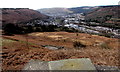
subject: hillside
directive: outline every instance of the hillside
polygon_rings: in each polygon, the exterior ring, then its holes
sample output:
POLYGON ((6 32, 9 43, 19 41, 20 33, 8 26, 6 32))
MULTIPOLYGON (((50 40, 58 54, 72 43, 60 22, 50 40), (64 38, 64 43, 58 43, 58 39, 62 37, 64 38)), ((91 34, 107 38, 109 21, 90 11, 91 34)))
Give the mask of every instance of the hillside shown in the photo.
POLYGON ((3 23, 3 25, 9 23, 13 23, 13 24, 17 23, 24 22, 35 19, 44 19, 48 17, 49 16, 44 15, 37 11, 31 9, 23 8, 15 8, 17 9, 11 8, 3 8, 2 11, 2 20, 1 20, 3 23))
POLYGON ((102 22, 109 21, 111 19, 116 19, 120 18, 119 12, 120 10, 120 5, 115 5, 117 6, 101 6, 97 9, 94 11, 90 12, 86 15, 85 19, 90 21, 90 20, 92 21, 95 20, 93 21, 97 20, 98 22, 102 22))
POLYGON ((119 39, 103 37, 104 36, 93 35, 81 33, 77 33, 61 32, 33 32, 35 33, 30 33, 27 35, 21 35, 7 36, 3 35, 2 42, 3 42, 2 47, 2 52, 1 50, 2 58, 2 62, 3 60, 2 66, 2 70, 18 70, 23 69, 24 65, 32 59, 36 59, 46 61, 50 61, 68 59, 85 58, 90 58, 92 61, 94 65, 102 65, 111 66, 115 66, 119 67, 120 66, 119 61, 119 53, 118 55, 119 47, 119 39), (79 44, 76 44, 75 41, 79 42, 79 44), (49 46, 54 46, 52 47, 49 46), (56 48, 58 49, 55 49, 56 48))
POLYGON ((38 11, 46 15, 53 16, 57 16, 66 15, 72 13, 74 13, 66 8, 46 8, 44 9, 38 9, 38 11))
POLYGON ((86 13, 91 11, 97 8, 98 7, 94 7, 85 6, 83 7, 68 8, 50 8, 38 9, 38 11, 44 14, 51 16, 58 16, 70 14, 73 13, 71 14, 76 13, 86 13))
POLYGON ((104 22, 105 21, 109 20, 111 18, 115 19, 116 18, 120 17, 119 13, 120 9, 120 5, 109 5, 107 6, 85 6, 81 7, 67 8, 50 8, 38 9, 38 11, 46 15, 53 16, 58 16, 71 14, 80 13, 84 13, 86 15, 85 19, 88 20, 94 20, 95 21, 96 20, 104 22))
POLYGON ((95 10, 96 9, 100 7, 94 6, 96 7, 84 6, 82 7, 78 7, 72 8, 68 8, 68 10, 73 11, 75 13, 87 13, 95 10))

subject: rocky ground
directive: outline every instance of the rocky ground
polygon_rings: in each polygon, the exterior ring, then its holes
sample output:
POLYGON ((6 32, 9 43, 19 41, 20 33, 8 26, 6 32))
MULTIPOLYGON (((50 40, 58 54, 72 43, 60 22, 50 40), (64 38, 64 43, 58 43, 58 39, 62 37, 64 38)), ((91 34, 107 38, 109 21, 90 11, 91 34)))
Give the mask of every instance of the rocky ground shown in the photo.
POLYGON ((120 40, 118 39, 113 38, 109 38, 101 36, 87 34, 81 33, 77 33, 59 32, 37 32, 35 33, 31 33, 27 35, 21 35, 7 36, 3 35, 1 41, 2 39, 2 51, 0 52, 2 57, 2 70, 18 70, 22 69, 27 62, 32 59, 37 59, 45 61, 51 61, 64 59, 83 58, 89 58, 92 60, 93 64, 97 65, 114 66, 119 67, 120 65, 119 60, 120 62, 119 55, 119 42, 120 40), (84 45, 86 46, 84 47, 75 48, 73 44, 74 44, 75 41, 77 41, 84 45), (54 46, 54 48, 49 48, 49 46, 54 46), (61 47, 57 49, 55 47, 61 47), (46 46, 48 47, 45 47, 46 46))

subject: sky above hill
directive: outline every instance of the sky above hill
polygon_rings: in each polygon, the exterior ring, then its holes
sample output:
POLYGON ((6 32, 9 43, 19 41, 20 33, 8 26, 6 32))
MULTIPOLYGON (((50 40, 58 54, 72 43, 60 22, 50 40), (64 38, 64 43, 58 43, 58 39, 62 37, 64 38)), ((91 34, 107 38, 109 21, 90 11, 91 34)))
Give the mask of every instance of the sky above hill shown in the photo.
POLYGON ((0 8, 24 8, 37 9, 46 8, 59 7, 63 7, 68 8, 73 7, 88 6, 93 6, 108 5, 118 5, 119 0, 0 0, 0 8))

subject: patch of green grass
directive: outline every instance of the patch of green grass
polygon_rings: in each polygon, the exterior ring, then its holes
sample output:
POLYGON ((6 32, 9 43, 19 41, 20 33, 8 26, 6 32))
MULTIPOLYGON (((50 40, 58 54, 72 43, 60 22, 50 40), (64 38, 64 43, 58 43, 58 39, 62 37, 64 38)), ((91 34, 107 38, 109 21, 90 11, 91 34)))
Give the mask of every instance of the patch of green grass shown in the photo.
POLYGON ((6 39, 4 39, 0 38, 0 46, 7 44, 9 44, 17 41, 14 40, 6 39))
POLYGON ((18 41, 21 43, 25 43, 29 45, 35 45, 37 44, 25 41, 18 41))
POLYGON ((30 48, 33 49, 38 48, 36 47, 32 47, 35 46, 39 46, 37 44, 25 41, 20 41, 18 42, 23 43, 27 45, 28 45, 29 50, 30 48))
POLYGON ((17 41, 9 39, 2 39, 1 37, 0 42, 0 46, 4 45, 8 44, 6 45, 13 43, 14 42, 18 42, 30 45, 37 45, 35 44, 30 42, 24 41, 20 41, 22 40, 17 41))
POLYGON ((0 41, 8 43, 12 42, 16 42, 16 41, 8 39, 0 39, 0 41))

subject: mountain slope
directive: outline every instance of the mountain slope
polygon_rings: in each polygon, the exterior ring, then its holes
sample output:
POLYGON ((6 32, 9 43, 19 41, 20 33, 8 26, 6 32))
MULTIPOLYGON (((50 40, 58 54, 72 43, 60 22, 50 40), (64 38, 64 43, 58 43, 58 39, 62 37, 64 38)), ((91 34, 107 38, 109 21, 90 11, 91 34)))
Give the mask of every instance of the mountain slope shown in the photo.
POLYGON ((49 16, 44 15, 37 11, 31 9, 23 8, 25 9, 21 8, 17 9, 16 7, 16 9, 10 8, 5 8, 3 9, 2 10, 2 20, 0 20, 4 23, 3 24, 11 23, 16 24, 14 23, 26 22, 30 20, 37 19, 44 19, 48 17, 49 16))
POLYGON ((98 9, 97 5, 96 7, 84 6, 82 7, 78 7, 72 8, 68 8, 69 10, 74 12, 75 13, 87 13, 92 11, 96 9, 97 7, 98 9))
POLYGON ((115 5, 117 6, 102 6, 97 9, 96 10, 91 12, 86 15, 85 19, 88 20, 93 20, 102 21, 103 22, 108 20, 112 18, 120 18, 119 11, 120 13, 120 5, 115 5))
POLYGON ((70 13, 74 13, 66 8, 45 8, 43 9, 38 9, 38 11, 46 15, 52 16, 56 16, 65 15, 70 13))
POLYGON ((65 15, 73 13, 86 13, 92 11, 98 7, 94 7, 84 6, 85 7, 81 7, 69 8, 50 8, 38 9, 38 11, 44 14, 51 16, 58 16, 65 15))

